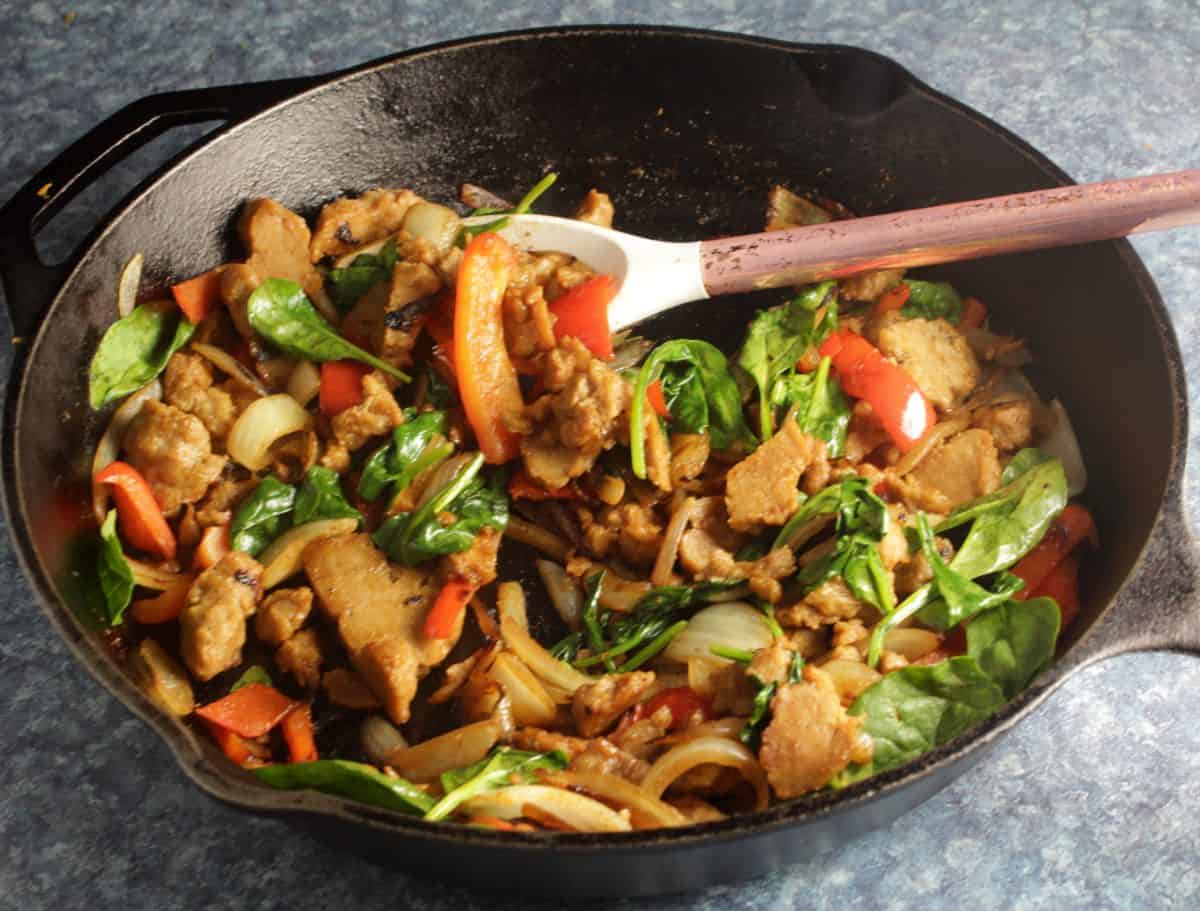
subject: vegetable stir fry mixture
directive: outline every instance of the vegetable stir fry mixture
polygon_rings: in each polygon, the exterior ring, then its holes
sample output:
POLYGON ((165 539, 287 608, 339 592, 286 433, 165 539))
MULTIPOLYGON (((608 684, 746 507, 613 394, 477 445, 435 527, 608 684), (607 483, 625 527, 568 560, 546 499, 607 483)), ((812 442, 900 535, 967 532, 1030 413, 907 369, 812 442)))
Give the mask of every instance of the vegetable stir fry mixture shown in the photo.
MULTIPOLYGON (((139 293, 140 256, 121 275, 119 318, 102 337, 90 368, 91 406, 114 410, 93 462, 95 613, 149 698, 204 733, 229 760, 275 788, 314 789, 410 814, 504 830, 611 832, 695 823, 856 781, 904 764, 996 712, 1052 660, 1060 634, 1080 610, 1080 560, 1098 543, 1090 513, 1077 502, 1085 472, 1064 408, 1041 400, 1019 370, 1031 358, 1021 339, 992 332, 984 304, 945 284, 884 270, 797 289, 752 315, 739 347, 725 351, 700 338, 652 342, 607 327, 616 281, 559 252, 515 250, 495 229, 554 183, 551 174, 514 207, 468 184, 461 202, 496 220, 465 226, 459 212, 404 190, 379 189, 326 204, 313 225, 270 198, 246 202, 237 225, 246 257, 172 286, 167 300, 139 293), (527 611, 527 597, 554 608, 527 611)), ((843 206, 776 188, 768 199, 768 230, 852 217, 843 206)), ((575 217, 609 228, 615 211, 608 195, 591 190, 575 217)))

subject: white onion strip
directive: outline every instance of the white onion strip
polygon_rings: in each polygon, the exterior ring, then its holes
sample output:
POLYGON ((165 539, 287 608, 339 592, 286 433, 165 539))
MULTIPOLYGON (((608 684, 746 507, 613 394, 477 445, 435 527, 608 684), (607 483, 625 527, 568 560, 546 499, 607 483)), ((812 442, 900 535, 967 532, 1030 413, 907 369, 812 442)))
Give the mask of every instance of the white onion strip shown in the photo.
POLYGON ((289 377, 287 392, 303 407, 307 407, 319 393, 320 385, 320 371, 316 364, 310 361, 300 361, 289 377))
POLYGON ((414 782, 423 783, 435 780, 444 772, 474 764, 484 758, 504 732, 501 722, 495 719, 488 720, 463 726, 414 746, 394 750, 385 756, 385 765, 392 767, 402 776, 414 782))
POLYGON ((632 827, 628 819, 596 800, 574 792, 544 785, 515 785, 479 795, 462 804, 462 809, 468 814, 488 815, 507 820, 523 818, 525 806, 532 806, 577 831, 584 832, 617 832, 630 831, 632 827))
POLYGON ((264 397, 268 395, 268 391, 259 379, 231 354, 223 349, 208 344, 193 342, 190 349, 203 357, 240 385, 260 396, 264 397))
POLYGON ((568 555, 568 549, 561 539, 544 529, 519 517, 510 515, 504 532, 505 536, 541 551, 559 563, 565 562, 568 555))
MULTIPOLYGON (((92 462, 92 478, 118 458, 126 431, 147 400, 162 401, 162 386, 159 380, 155 379, 129 396, 114 412, 108 427, 97 445, 92 462)), ((107 512, 109 497, 108 484, 97 485, 93 480, 92 493, 93 512, 97 522, 102 524, 107 512)))
POLYGON ((942 442, 970 425, 969 416, 948 417, 936 424, 906 453, 897 461, 892 470, 896 476, 902 476, 910 472, 942 442))
POLYGON ((136 585, 158 591, 164 591, 178 584, 182 579, 186 578, 186 574, 170 571, 127 557, 127 562, 131 570, 136 585))
POLYGON ((309 544, 319 539, 352 532, 357 528, 357 520, 350 518, 339 518, 314 521, 292 528, 272 542, 258 558, 264 569, 260 582, 262 591, 270 590, 301 570, 303 566, 303 553, 309 544))
POLYGON ((741 743, 722 737, 707 736, 694 739, 673 748, 656 760, 641 784, 642 789, 652 797, 660 798, 673 781, 699 765, 712 764, 736 769, 754 789, 756 797, 755 809, 765 809, 769 800, 769 790, 765 774, 755 755, 741 743))
POLYGON ((140 252, 135 254, 126 264, 121 273, 118 286, 117 307, 119 316, 123 318, 131 313, 135 307, 140 286, 143 267, 143 256, 140 252))
POLYGON ((662 542, 650 576, 651 583, 656 586, 666 586, 670 581, 682 535, 693 514, 695 502, 693 497, 685 497, 672 514, 665 529, 662 542))
POLYGON ((520 659, 510 652, 501 652, 494 661, 488 674, 501 686, 511 702, 511 709, 514 721, 521 726, 543 727, 551 724, 555 719, 557 707, 539 680, 520 659))
POLYGON ((633 827, 639 829, 687 825, 688 821, 679 810, 659 799, 649 795, 641 788, 616 774, 561 771, 551 773, 545 777, 545 783, 582 790, 609 803, 616 804, 629 810, 633 827))
POLYGON ((534 562, 556 612, 572 632, 581 629, 583 600, 580 591, 561 566, 551 561, 538 559, 534 562))
POLYGON ((558 688, 572 694, 581 687, 592 682, 591 678, 553 656, 529 634, 524 615, 524 595, 517 583, 507 582, 500 585, 498 595, 501 637, 507 647, 528 666, 536 676, 558 688))
POLYGON ((264 469, 270 464, 270 449, 275 442, 291 433, 306 429, 312 424, 312 416, 299 405, 289 394, 277 394, 258 399, 250 404, 234 423, 227 437, 227 451, 234 460, 253 471, 264 469))

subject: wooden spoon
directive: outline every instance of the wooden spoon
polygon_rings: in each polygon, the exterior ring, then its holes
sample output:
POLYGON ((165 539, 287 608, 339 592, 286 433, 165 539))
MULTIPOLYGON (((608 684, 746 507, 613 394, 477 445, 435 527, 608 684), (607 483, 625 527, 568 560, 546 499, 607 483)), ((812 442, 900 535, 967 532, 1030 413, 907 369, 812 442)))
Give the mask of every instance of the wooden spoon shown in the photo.
MULTIPOLYGON (((684 243, 655 241, 570 219, 538 215, 514 215, 500 233, 520 248, 570 253, 597 271, 614 275, 621 288, 609 308, 610 328, 618 330, 676 306, 722 294, 810 283, 882 268, 908 268, 1107 239, 1200 223, 1200 169, 1169 174, 1063 187, 770 232, 684 243)), ((468 225, 494 220, 495 215, 466 219, 468 225)))

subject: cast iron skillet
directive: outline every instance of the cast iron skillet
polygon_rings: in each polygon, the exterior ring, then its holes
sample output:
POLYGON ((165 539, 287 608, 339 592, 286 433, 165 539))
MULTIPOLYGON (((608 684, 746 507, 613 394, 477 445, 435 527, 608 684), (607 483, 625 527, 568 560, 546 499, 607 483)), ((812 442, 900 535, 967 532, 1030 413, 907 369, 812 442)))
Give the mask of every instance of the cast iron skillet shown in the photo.
MULTIPOLYGON (((911 765, 839 793, 819 793, 750 815, 686 829, 612 836, 522 836, 419 821, 320 794, 270 791, 227 763, 207 740, 157 711, 128 680, 102 638, 80 626, 72 612, 64 557, 84 512, 88 460, 103 423, 86 405, 86 363, 113 314, 116 271, 134 252, 144 252, 149 276, 178 279, 240 254, 230 228, 244 199, 267 195, 308 214, 332 197, 377 186, 405 186, 441 199, 467 179, 513 197, 552 167, 564 188, 548 205, 564 208, 593 185, 612 193, 623 229, 676 240, 758 230, 767 191, 775 181, 818 191, 866 214, 1070 183, 1063 172, 1005 129, 929 88, 884 56, 849 47, 797 45, 701 31, 600 27, 533 31, 466 40, 407 53, 330 77, 222 87, 148 97, 116 113, 35 176, 0 212, 0 267, 18 346, 5 416, 3 494, 15 546, 44 610, 88 670, 165 739, 186 773, 210 794, 250 811, 285 813, 328 838, 398 864, 476 884, 574 896, 625 896, 691 889, 758 874, 794 859, 827 850, 904 813, 961 774, 1071 673, 1098 658, 1143 648, 1200 649, 1194 545, 1179 512, 1186 433, 1186 398, 1179 349, 1160 297, 1129 244, 1117 242, 982 261, 938 270, 987 302, 996 322, 1031 339, 1039 389, 1068 403, 1092 474, 1087 498, 1097 517, 1104 553, 1087 568, 1086 610, 1068 632, 1060 660, 995 718, 911 765), (36 257, 31 236, 86 184, 134 149, 175 125, 215 119, 230 125, 140 186, 63 267, 46 267, 36 257), (1122 382, 1096 383, 1100 369, 1122 382)), ((685 308, 648 326, 650 334, 702 336, 729 345, 742 336, 749 309, 775 298, 733 298, 685 308)))

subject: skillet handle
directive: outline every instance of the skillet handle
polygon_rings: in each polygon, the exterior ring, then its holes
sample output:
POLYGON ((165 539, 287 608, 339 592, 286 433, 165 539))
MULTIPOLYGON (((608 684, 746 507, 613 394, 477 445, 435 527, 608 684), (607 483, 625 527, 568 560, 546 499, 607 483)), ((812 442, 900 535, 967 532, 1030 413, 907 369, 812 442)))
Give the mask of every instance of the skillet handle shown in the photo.
POLYGON ((15 336, 29 335, 35 330, 76 256, 72 255, 65 264, 47 265, 39 258, 34 241, 35 234, 74 197, 121 159, 174 127, 212 120, 239 121, 329 77, 308 77, 179 91, 146 96, 118 111, 68 147, 17 191, 0 211, 0 275, 15 336))
POLYGON ((1200 549, 1182 513, 1177 490, 1145 547, 1143 562, 1135 576, 1105 615, 1051 670, 1059 680, 1095 661, 1125 653, 1154 650, 1182 651, 1200 655, 1200 549))

